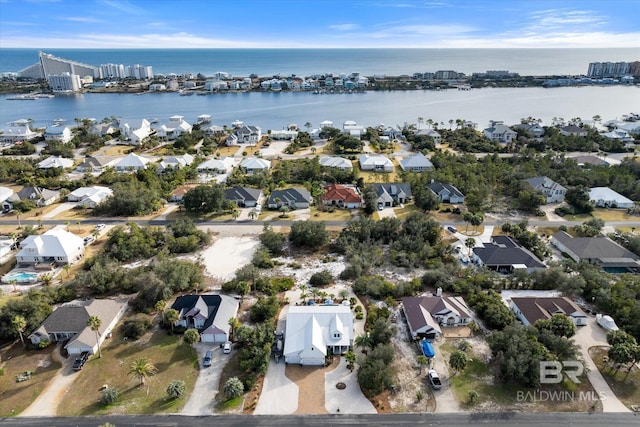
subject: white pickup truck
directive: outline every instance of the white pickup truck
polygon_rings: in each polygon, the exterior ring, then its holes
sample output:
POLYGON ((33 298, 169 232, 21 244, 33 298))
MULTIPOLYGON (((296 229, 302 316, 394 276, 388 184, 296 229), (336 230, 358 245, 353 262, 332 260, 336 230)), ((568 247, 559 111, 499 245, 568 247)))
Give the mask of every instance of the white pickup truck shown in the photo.
POLYGON ((435 370, 432 369, 428 371, 428 379, 431 385, 431 386, 434 390, 438 390, 442 388, 442 384, 438 374, 435 370))

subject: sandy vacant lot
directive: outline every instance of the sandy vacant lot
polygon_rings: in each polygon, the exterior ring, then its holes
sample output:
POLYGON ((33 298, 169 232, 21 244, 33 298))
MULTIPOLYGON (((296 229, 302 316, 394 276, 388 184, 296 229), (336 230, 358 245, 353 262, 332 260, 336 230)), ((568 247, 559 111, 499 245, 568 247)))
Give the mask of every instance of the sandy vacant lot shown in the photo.
POLYGON ((250 262, 254 252, 259 243, 256 238, 247 236, 241 237, 224 237, 217 240, 213 244, 198 255, 202 260, 205 265, 207 274, 226 281, 232 279, 236 270, 250 262))

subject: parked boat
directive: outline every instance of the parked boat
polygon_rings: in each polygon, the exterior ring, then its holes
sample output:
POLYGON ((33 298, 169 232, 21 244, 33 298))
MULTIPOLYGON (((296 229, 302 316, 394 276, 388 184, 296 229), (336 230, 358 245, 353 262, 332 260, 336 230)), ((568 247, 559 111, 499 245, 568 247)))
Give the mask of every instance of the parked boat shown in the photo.
POLYGON ((435 352, 431 343, 429 340, 423 339, 421 342, 421 346, 423 354, 428 358, 432 358, 435 356, 435 352))

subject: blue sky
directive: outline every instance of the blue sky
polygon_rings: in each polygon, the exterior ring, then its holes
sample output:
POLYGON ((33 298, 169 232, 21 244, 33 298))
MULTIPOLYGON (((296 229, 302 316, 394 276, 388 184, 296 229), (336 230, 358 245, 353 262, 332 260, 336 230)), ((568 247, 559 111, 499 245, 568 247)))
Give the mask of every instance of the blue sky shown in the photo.
POLYGON ((0 0, 0 47, 55 48, 314 48, 328 47, 479 48, 640 47, 640 1, 634 0, 322 0, 207 0, 0 0))

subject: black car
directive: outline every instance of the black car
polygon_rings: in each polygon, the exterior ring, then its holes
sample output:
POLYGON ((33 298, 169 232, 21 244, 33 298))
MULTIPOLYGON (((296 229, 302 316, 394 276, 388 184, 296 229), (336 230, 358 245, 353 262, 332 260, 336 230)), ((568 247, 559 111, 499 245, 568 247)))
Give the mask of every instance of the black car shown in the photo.
POLYGON ((73 370, 77 371, 81 370, 84 365, 88 359, 89 357, 89 353, 87 352, 83 352, 82 354, 75 359, 73 366, 73 370))

